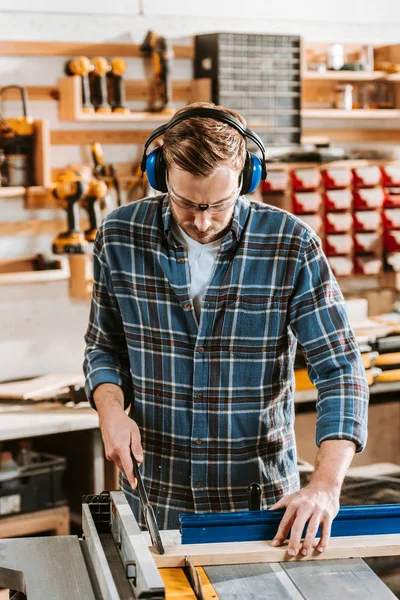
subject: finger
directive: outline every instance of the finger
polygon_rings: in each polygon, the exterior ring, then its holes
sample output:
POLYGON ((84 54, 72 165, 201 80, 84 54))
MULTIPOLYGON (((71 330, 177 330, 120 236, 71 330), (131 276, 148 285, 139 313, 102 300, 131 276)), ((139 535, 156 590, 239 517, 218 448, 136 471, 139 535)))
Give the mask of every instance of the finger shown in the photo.
POLYGON ((296 510, 295 506, 294 508, 288 507, 285 512, 281 520, 277 531, 272 542, 272 546, 280 546, 285 540, 291 527, 295 517, 296 510))
POLYGON ((319 524, 320 526, 321 517, 319 513, 314 513, 313 517, 308 522, 306 535, 301 548, 301 554, 306 557, 308 553, 313 546, 313 543, 318 530, 319 524))
POLYGON ((268 510, 274 510, 286 508, 291 499, 291 495, 289 495, 282 498, 269 508, 268 510))
POLYGON ((141 443, 140 436, 134 435, 131 432, 130 445, 131 449, 137 461, 140 465, 143 461, 143 449, 141 443))
POLYGON ((301 539, 305 526, 307 522, 310 518, 312 513, 308 511, 302 510, 301 509, 297 511, 296 517, 293 523, 290 536, 288 552, 290 556, 297 556, 300 548, 300 543, 301 539))
POLYGON ((123 471, 128 480, 129 483, 133 489, 137 489, 136 488, 137 483, 133 473, 133 464, 130 453, 128 449, 120 453, 120 459, 123 471))
POLYGON ((317 551, 321 553, 325 550, 328 544, 330 539, 331 533, 332 520, 329 518, 327 518, 322 521, 321 526, 321 537, 319 542, 317 546, 317 551))

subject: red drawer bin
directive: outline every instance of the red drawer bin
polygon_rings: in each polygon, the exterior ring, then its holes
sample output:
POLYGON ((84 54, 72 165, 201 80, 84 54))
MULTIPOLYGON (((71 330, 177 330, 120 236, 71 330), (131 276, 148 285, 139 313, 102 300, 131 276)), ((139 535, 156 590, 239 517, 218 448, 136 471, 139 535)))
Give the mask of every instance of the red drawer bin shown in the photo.
POLYGON ((345 233, 350 232, 352 228, 353 218, 351 212, 335 212, 331 213, 326 213, 325 220, 325 229, 327 233, 345 233))
POLYGON ((355 256, 354 261, 354 270, 356 274, 373 275, 377 275, 382 271, 383 265, 381 258, 378 256, 373 255, 369 256, 365 255, 363 256, 355 256))
POLYGON ((363 211, 358 211, 354 212, 354 218, 353 222, 354 224, 354 229, 356 232, 371 231, 375 231, 379 230, 381 223, 381 213, 376 210, 371 211, 365 210, 363 211))
POLYGON ((316 213, 320 208, 322 204, 322 198, 320 192, 303 192, 299 193, 293 193, 293 211, 295 214, 310 213, 316 213))
POLYGON ((321 181, 321 173, 319 168, 306 168, 302 169, 294 169, 291 173, 292 182, 293 190, 298 191, 304 191, 315 190, 320 185, 321 181))
POLYGON ((322 179, 325 189, 340 189, 345 188, 351 185, 352 181, 352 173, 350 169, 345 167, 335 167, 330 168, 322 169, 322 179))
POLYGON ((356 253, 376 253, 380 251, 381 247, 381 235, 377 232, 373 232, 369 233, 356 233, 354 236, 354 249, 356 253))
POLYGON ((353 239, 351 235, 347 234, 336 234, 332 235, 326 235, 326 254, 329 256, 348 255, 352 252, 353 248, 353 239))
POLYGON ((353 201, 352 193, 350 189, 344 189, 342 190, 327 190, 324 194, 324 201, 325 207, 327 211, 335 211, 339 210, 342 211, 351 209, 353 201))
POLYGON ((385 194, 384 207, 399 207, 400 209, 400 187, 397 187, 393 188, 386 188, 385 190, 385 194))
POLYGON ((379 167, 375 165, 369 165, 362 167, 357 167, 352 169, 353 177, 353 184, 357 187, 373 187, 381 184, 382 175, 379 167))
POLYGON ((386 165, 381 167, 382 181, 383 185, 388 186, 400 186, 400 165, 386 165))
POLYGON ((384 232, 383 238, 384 242, 384 248, 386 252, 400 252, 400 231, 394 230, 389 230, 384 232))
POLYGON ((289 182, 289 175, 288 171, 284 170, 278 170, 274 171, 269 171, 267 180, 262 182, 262 191, 267 193, 270 192, 275 192, 284 191, 288 188, 289 182))
POLYGON ((328 257, 328 261, 333 273, 336 277, 347 276, 351 275, 354 271, 353 261, 350 257, 344 256, 332 256, 328 257))
POLYGON ((383 210, 382 217, 383 225, 385 229, 390 229, 394 230, 396 229, 400 229, 400 208, 393 208, 391 209, 387 208, 383 210))
POLYGON ((321 216, 318 214, 304 214, 298 217, 315 231, 317 235, 321 235, 323 227, 323 222, 321 216))
POLYGON ((377 187, 364 189, 358 189, 354 190, 353 194, 354 204, 355 209, 373 209, 380 208, 383 206, 385 199, 385 190, 381 186, 377 187))

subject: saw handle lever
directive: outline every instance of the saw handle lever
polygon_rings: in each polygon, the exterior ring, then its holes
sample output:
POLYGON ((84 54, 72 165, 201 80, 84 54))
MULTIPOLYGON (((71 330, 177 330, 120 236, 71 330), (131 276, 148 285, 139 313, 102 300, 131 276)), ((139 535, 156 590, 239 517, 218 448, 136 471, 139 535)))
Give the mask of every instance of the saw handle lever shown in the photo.
POLYGON ((255 510, 261 510, 262 491, 259 483, 254 482, 249 485, 248 490, 248 503, 250 511, 255 510))

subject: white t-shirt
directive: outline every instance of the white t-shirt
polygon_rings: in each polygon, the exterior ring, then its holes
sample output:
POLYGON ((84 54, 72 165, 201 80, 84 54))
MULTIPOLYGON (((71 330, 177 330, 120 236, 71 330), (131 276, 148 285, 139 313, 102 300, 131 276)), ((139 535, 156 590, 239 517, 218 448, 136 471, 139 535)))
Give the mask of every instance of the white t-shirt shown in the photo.
POLYGON ((187 251, 191 277, 191 295, 195 311, 198 319, 200 319, 200 313, 202 300, 211 279, 215 262, 222 242, 222 238, 218 239, 213 242, 206 244, 201 244, 186 234, 184 230, 174 221, 172 225, 172 230, 177 240, 181 242, 185 247, 187 251))

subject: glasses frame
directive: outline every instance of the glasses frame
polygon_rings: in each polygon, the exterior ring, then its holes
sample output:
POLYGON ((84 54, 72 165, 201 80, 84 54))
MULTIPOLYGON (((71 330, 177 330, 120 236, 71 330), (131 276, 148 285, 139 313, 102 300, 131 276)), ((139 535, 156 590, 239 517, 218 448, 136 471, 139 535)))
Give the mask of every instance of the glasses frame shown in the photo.
POLYGON ((194 213, 198 210, 204 212, 208 210, 211 214, 218 214, 226 211, 234 205, 240 195, 240 191, 242 186, 242 182, 240 177, 239 184, 235 191, 225 200, 215 205, 211 204, 199 204, 178 198, 167 180, 166 182, 168 195, 171 201, 177 206, 183 210, 194 213))

